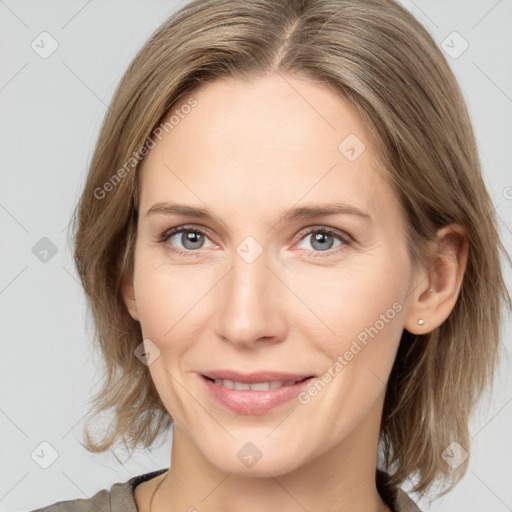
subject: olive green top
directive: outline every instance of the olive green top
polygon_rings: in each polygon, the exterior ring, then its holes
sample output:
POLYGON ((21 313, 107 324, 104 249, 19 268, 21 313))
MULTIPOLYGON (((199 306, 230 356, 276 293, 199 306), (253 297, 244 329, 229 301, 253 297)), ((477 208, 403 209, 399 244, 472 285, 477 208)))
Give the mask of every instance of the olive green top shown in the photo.
MULTIPOLYGON (((37 509, 31 512, 138 512, 134 497, 134 490, 137 485, 167 471, 166 468, 130 478, 127 482, 113 484, 110 490, 103 489, 88 499, 76 499, 57 502, 51 505, 37 509)), ((393 488, 388 483, 389 476, 378 469, 376 481, 377 488, 383 499, 393 512, 421 512, 415 502, 399 487, 393 488)))

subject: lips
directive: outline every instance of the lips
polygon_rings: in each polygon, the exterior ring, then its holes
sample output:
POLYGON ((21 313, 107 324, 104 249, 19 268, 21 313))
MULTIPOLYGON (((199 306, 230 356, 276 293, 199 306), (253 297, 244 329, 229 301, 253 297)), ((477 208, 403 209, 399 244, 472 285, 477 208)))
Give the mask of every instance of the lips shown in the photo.
POLYGON ((239 414, 252 415, 263 414, 296 398, 305 388, 311 384, 316 377, 308 374, 288 373, 269 371, 264 371, 242 374, 244 373, 228 370, 221 370, 217 371, 209 371, 200 375, 208 393, 217 403, 223 407, 239 414))
POLYGON ((290 381, 299 382, 311 377, 315 376, 307 373, 296 373, 280 372, 268 370, 264 370, 250 373, 244 373, 232 370, 213 370, 202 373, 203 375, 211 380, 227 380, 235 382, 244 383, 280 382, 285 383, 290 381))

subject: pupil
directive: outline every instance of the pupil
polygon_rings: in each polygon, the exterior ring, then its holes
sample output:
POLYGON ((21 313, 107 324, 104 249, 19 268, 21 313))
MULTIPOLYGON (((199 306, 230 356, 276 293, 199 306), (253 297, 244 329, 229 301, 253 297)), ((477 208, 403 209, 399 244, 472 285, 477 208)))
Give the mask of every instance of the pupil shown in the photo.
POLYGON ((324 233, 316 233, 314 237, 313 238, 313 248, 314 246, 315 248, 315 243, 319 243, 319 246, 316 247, 317 249, 324 250, 328 249, 331 247, 326 247, 326 245, 330 245, 325 243, 327 239, 331 238, 332 240, 332 235, 331 235, 324 233))
POLYGON ((185 247, 189 249, 195 249, 200 248, 202 239, 201 241, 202 234, 197 232, 187 232, 189 233, 184 233, 183 236, 182 242, 184 246, 185 247))

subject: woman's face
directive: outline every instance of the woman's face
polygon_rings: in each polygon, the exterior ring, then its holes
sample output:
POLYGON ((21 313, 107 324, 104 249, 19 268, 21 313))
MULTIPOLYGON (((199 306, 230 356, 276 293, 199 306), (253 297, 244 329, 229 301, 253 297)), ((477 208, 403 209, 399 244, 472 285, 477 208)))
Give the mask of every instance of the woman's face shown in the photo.
POLYGON ((207 461, 227 472, 256 475, 283 474, 357 438, 360 432, 378 434, 384 392, 408 311, 407 302, 414 278, 406 246, 404 221, 396 198, 377 166, 374 147, 356 110, 325 86, 289 76, 274 75, 248 83, 223 80, 194 91, 195 108, 180 109, 187 99, 176 105, 173 126, 146 158, 142 178, 133 282, 131 315, 140 321, 151 363, 149 369, 162 401, 180 431, 207 461), (246 390, 250 375, 258 372, 294 374, 252 376, 269 390, 246 390), (305 383, 282 387, 283 382, 313 376, 305 383), (204 376, 227 376, 220 386, 204 376), (314 209, 338 210, 334 214, 314 209))

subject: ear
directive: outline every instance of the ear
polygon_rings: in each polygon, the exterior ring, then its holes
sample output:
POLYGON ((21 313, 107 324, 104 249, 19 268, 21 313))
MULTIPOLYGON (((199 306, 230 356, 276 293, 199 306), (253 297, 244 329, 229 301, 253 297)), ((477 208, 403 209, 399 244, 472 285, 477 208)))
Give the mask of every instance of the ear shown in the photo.
POLYGON ((125 304, 129 313, 135 321, 139 321, 139 319, 134 290, 133 281, 132 277, 126 277, 123 281, 121 288, 122 297, 125 304))
POLYGON ((404 326, 406 330, 413 334, 424 334, 431 331, 440 325, 450 314, 457 300, 468 260, 469 244, 466 231, 460 224, 454 224, 441 228, 437 233, 437 242, 433 248, 434 261, 431 269, 424 269, 416 274, 413 286, 412 295, 404 326), (423 319, 423 325, 418 324, 418 319, 423 319))

